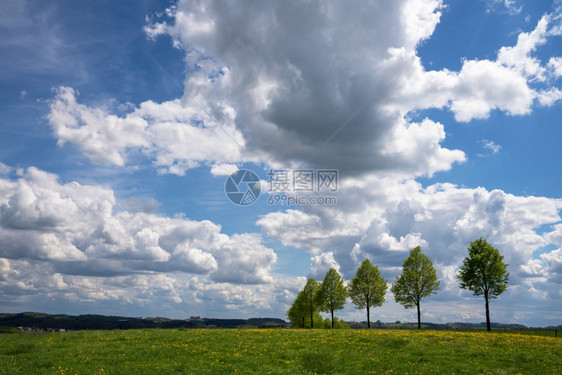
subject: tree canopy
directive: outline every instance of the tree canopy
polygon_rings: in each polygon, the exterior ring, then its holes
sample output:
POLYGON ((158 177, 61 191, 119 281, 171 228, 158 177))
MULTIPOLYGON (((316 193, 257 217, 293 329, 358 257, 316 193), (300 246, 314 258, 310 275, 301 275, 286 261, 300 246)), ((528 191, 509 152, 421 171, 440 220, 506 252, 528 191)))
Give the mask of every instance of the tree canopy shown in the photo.
POLYGON ((350 297, 356 308, 361 309, 366 308, 367 312, 367 320, 368 328, 370 328, 370 307, 381 306, 385 300, 385 295, 387 287, 386 282, 381 276, 378 267, 374 266, 367 258, 362 263, 348 287, 350 297))
POLYGON ((305 328, 304 327, 306 312, 304 305, 304 299, 302 291, 298 293, 297 298, 293 302, 287 313, 287 316, 293 326, 301 328, 305 328))
POLYGON ((324 320, 317 310, 318 310, 316 297, 319 287, 318 282, 311 278, 309 278, 304 288, 298 293, 297 297, 288 311, 287 315, 293 326, 301 328, 323 328, 324 324, 324 320))
POLYGON ((343 309, 348 293, 345 287, 341 275, 333 268, 331 268, 326 274, 317 294, 317 304, 322 312, 331 313, 332 323, 332 328, 335 328, 334 311, 343 309))
POLYGON ((319 285, 317 281, 311 278, 309 278, 302 292, 303 294, 303 302, 304 308, 308 313, 310 317, 311 325, 312 329, 314 325, 314 314, 317 309, 317 301, 316 296, 319 289, 319 285))
POLYGON ((507 271, 507 265, 503 261, 503 257, 496 248, 495 248, 483 238, 479 238, 471 243, 468 249, 469 256, 465 258, 458 274, 458 277, 461 281, 460 288, 472 291, 474 295, 484 295, 486 308, 487 331, 491 331, 489 311, 489 299, 494 299, 506 290, 509 274, 507 271))
POLYGON ((417 307, 418 325, 418 329, 421 329, 421 322, 420 303, 421 299, 437 293, 440 284, 437 279, 436 272, 430 259, 422 253, 421 248, 418 246, 410 250, 409 257, 404 260, 401 275, 397 276, 394 284, 391 289, 394 295, 395 300, 407 309, 417 307))

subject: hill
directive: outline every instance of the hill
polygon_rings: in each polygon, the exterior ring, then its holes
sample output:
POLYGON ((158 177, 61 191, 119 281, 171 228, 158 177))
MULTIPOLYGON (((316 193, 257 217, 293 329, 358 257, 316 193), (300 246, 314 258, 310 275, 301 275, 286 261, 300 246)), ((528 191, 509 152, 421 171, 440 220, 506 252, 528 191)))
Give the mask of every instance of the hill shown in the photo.
POLYGON ((155 317, 141 318, 117 316, 108 316, 92 314, 74 316, 63 314, 52 315, 43 313, 29 312, 10 314, 0 312, 0 326, 9 327, 20 327, 31 330, 61 330, 101 330, 124 329, 159 328, 268 328, 287 327, 288 325, 284 320, 272 318, 230 319, 221 319, 193 317, 183 320, 155 317))

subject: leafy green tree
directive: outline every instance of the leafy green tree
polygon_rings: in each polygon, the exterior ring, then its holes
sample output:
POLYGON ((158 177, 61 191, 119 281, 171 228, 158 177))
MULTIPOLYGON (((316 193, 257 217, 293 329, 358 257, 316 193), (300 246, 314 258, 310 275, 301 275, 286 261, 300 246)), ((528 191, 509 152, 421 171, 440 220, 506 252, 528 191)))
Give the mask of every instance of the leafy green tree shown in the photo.
POLYGON ((440 284, 437 279, 436 272, 430 259, 421 252, 421 248, 418 246, 410 250, 409 257, 404 260, 403 265, 402 274, 397 276, 394 284, 391 289, 397 302, 403 305, 407 309, 417 307, 418 329, 421 329, 421 320, 420 303, 421 299, 437 293, 440 284))
POLYGON ((507 271, 507 264, 503 263, 503 257, 496 248, 491 245, 483 238, 479 238, 471 243, 468 249, 469 256, 465 258, 457 276, 461 281, 460 288, 472 291, 474 295, 484 295, 486 312, 487 331, 491 331, 489 308, 489 299, 494 299, 506 290, 509 274, 507 271))
POLYGON ((311 324, 311 329, 314 325, 314 314, 318 308, 316 296, 320 287, 319 286, 318 282, 311 278, 309 278, 302 292, 304 297, 303 298, 303 302, 305 310, 309 313, 311 324))
POLYGON ((343 309, 348 293, 341 276, 334 268, 331 268, 326 274, 318 292, 316 298, 317 304, 321 311, 328 313, 331 312, 332 328, 335 328, 334 311, 337 310, 343 309))
POLYGON ((358 269, 354 278, 353 278, 348 286, 350 296, 357 309, 362 309, 366 308, 367 314, 368 329, 371 327, 370 316, 370 307, 381 306, 385 300, 385 295, 387 287, 386 282, 381 276, 377 266, 372 265, 368 259, 365 259, 358 269))
MULTIPOLYGON (((323 328, 323 317, 318 313, 316 305, 310 313, 310 299, 309 299, 307 286, 313 285, 313 283, 307 281, 307 285, 303 290, 298 293, 297 297, 289 309, 287 313, 288 318, 293 326, 299 328, 323 328)), ((319 289, 318 283, 312 279, 308 279, 311 280, 316 284, 314 288, 319 289)), ((312 302, 316 304, 316 301, 312 302)))
POLYGON ((298 293, 297 297, 289 309, 287 313, 288 318, 294 327, 303 328, 305 327, 306 310, 304 301, 305 297, 302 291, 298 293))
POLYGON ((301 327, 302 328, 310 329, 309 328, 321 329, 325 328, 324 323, 324 319, 317 310, 316 312, 315 310, 313 317, 313 325, 311 325, 311 318, 308 314, 304 314, 303 318, 303 323, 301 327))

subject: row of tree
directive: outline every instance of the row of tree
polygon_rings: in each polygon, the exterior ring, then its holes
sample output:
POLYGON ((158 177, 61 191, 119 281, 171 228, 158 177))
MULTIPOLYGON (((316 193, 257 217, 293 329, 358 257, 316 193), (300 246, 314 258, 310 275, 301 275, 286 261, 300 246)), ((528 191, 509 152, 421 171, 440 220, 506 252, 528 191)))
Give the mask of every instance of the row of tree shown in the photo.
MULTIPOLYGON (((318 311, 330 313, 332 328, 336 328, 344 323, 334 318, 334 312, 343 309, 348 296, 357 309, 366 309, 368 329, 370 326, 370 308, 380 306, 384 303, 387 289, 387 282, 380 274, 378 267, 365 258, 353 278, 346 287, 341 276, 333 267, 328 271, 321 283, 309 277, 303 290, 299 292, 297 297, 287 313, 289 319, 294 326, 304 328, 320 328, 324 326, 324 322, 318 311)), ((460 287, 473 292, 474 295, 483 295, 485 299, 487 330, 491 331, 489 308, 489 299, 497 298, 507 287, 508 276, 507 264, 503 263, 503 256, 482 237, 471 243, 468 249, 468 255, 464 260, 457 277, 461 280, 460 287)), ((432 261, 424 254, 419 246, 410 250, 409 256, 404 260, 401 274, 396 279, 391 288, 395 301, 407 309, 417 307, 418 329, 421 329, 421 315, 420 304, 422 299, 438 292, 439 284, 432 261)))

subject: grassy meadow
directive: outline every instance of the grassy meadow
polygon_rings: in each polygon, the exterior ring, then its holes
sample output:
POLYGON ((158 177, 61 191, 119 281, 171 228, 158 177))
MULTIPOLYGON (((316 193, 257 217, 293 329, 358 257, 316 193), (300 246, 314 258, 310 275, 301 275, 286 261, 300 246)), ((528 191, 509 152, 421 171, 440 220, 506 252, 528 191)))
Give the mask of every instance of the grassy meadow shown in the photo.
POLYGON ((46 333, 0 334, 0 374, 220 374, 241 373, 270 374, 319 374, 324 373, 347 374, 562 374, 562 338, 507 332, 478 332, 391 330, 344 330, 234 329, 202 330, 181 329, 175 330, 145 329, 116 331, 85 331, 46 333))

